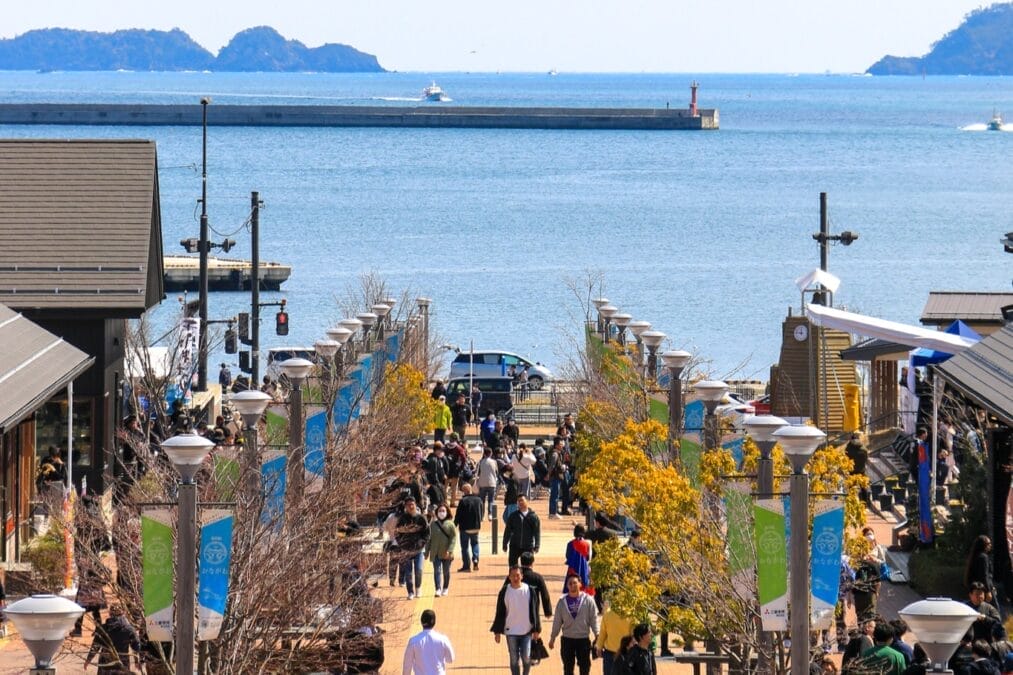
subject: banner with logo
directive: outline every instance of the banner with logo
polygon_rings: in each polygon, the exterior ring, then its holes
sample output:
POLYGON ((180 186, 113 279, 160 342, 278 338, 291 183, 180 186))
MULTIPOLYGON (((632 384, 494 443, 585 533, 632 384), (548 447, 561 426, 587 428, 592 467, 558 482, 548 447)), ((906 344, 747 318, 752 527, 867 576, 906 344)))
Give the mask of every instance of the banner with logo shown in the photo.
POLYGON ((819 500, 814 505, 810 560, 811 576, 811 597, 810 602, 813 627, 821 630, 830 629, 833 623, 834 611, 838 598, 844 530, 844 502, 836 500, 819 500))
POLYGON ((224 618, 228 593, 234 517, 230 509, 209 509, 203 511, 200 539, 198 607, 198 640, 213 640, 218 637, 224 618))
POLYGON ((403 335, 403 328, 387 337, 386 340, 385 351, 387 360, 391 362, 396 362, 399 356, 401 342, 403 335))
POLYGON ((304 465, 306 493, 313 493, 318 492, 322 489, 325 470, 325 450, 327 434, 326 427, 327 423, 326 419, 327 415, 325 410, 321 410, 308 415, 305 423, 304 465))
POLYGON ((349 426, 351 422, 359 417, 359 404, 358 383, 352 379, 341 382, 335 400, 333 419, 334 428, 339 431, 349 426))
POLYGON ((755 501, 754 512, 754 528, 757 557, 757 585, 763 631, 780 631, 787 630, 788 587, 787 578, 787 556, 784 499, 761 499, 755 501))
POLYGON ((733 586, 740 597, 749 598, 754 592, 754 558, 752 541, 750 540, 752 508, 752 497, 749 483, 745 481, 735 481, 729 485, 724 494, 727 531, 726 535, 729 569, 733 586))
POLYGON ((688 478, 694 487, 699 487, 699 476, 703 442, 703 430, 705 414, 705 409, 702 401, 696 400, 685 405, 683 413, 683 423, 684 431, 680 443, 680 456, 688 478))
POLYGON ((154 642, 171 642, 173 638, 173 588, 174 574, 173 543, 174 539, 172 514, 169 509, 159 508, 143 510, 141 526, 142 549, 143 601, 148 636, 154 642))
POLYGON ((262 476, 262 488, 264 496, 264 504, 261 514, 261 523, 267 525, 273 523, 276 529, 280 529, 284 512, 286 484, 286 455, 281 449, 274 447, 265 451, 265 458, 262 464, 261 472, 262 476))

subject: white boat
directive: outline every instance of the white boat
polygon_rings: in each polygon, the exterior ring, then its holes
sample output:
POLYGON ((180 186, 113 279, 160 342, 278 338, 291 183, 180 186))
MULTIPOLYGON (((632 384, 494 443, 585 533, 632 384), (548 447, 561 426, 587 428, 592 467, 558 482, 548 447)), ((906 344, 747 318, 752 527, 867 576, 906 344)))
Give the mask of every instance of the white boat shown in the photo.
POLYGON ((435 102, 446 102, 451 100, 447 94, 433 81, 431 85, 424 88, 423 93, 423 100, 435 102))
POLYGON ((995 111, 993 111, 993 116, 991 120, 986 124, 986 129, 990 131, 1002 131, 1004 124, 1002 114, 995 111))
POLYGON ((547 73, 551 76, 557 76, 558 74, 558 70, 554 67, 547 73))

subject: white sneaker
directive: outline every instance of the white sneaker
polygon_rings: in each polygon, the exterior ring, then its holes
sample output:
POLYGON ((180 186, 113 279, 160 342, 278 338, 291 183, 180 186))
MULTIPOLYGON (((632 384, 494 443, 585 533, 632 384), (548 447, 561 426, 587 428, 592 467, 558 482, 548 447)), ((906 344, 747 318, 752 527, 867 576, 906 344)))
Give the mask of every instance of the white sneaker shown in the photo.
POLYGON ((560 518, 561 517, 557 514, 549 514, 548 518, 551 519, 555 520, 559 520, 560 518))
POLYGON ((443 596, 447 596, 449 593, 449 589, 446 589, 446 588, 442 590, 442 594, 443 596))
POLYGON ((415 597, 416 596, 412 593, 410 591, 407 595, 407 599, 409 600, 413 600, 415 597))

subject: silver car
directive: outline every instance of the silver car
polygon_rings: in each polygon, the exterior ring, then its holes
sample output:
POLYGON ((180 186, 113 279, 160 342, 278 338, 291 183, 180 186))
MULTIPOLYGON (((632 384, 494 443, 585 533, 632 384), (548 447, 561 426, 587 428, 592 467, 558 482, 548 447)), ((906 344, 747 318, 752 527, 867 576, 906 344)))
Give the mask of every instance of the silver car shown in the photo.
POLYGON ((528 384, 531 389, 541 389, 545 382, 553 380, 551 371, 539 363, 533 362, 526 358, 510 352, 500 351, 461 351, 457 355, 451 365, 450 378, 466 377, 470 375, 478 377, 485 377, 508 376, 512 365, 517 376, 526 367, 528 367, 528 384))

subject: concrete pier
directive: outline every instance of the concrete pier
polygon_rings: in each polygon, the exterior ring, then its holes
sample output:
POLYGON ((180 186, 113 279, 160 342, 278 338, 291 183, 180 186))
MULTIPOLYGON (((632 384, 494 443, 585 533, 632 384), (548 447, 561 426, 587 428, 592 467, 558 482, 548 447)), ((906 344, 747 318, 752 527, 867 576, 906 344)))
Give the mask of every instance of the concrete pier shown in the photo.
MULTIPOLYGON (((719 128, 718 109, 697 109, 695 116, 687 109, 618 108, 480 107, 427 104, 414 106, 227 105, 212 105, 208 111, 208 126, 346 127, 473 128, 641 130, 715 130, 719 128)), ((62 104, 0 104, 0 124, 146 126, 201 126, 201 105, 111 104, 62 104)))

